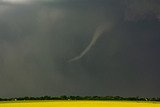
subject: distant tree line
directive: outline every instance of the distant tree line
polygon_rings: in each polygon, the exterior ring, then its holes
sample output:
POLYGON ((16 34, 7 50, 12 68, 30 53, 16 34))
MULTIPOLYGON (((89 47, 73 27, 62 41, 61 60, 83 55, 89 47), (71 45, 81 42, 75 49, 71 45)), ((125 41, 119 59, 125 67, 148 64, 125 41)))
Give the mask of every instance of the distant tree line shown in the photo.
POLYGON ((64 96, 54 97, 50 96, 34 97, 26 97, 10 98, 0 98, 0 101, 20 101, 24 100, 22 101, 29 100, 115 100, 120 101, 118 100, 123 101, 121 100, 128 101, 160 101, 160 97, 158 98, 150 98, 134 97, 128 97, 112 96, 70 96, 62 95, 64 96))

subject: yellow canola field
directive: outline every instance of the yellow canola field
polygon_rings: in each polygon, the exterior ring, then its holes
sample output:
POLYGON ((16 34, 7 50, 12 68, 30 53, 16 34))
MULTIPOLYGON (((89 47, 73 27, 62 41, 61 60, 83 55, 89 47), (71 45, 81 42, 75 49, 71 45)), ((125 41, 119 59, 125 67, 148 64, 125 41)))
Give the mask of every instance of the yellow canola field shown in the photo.
POLYGON ((0 102, 0 107, 160 107, 160 102, 139 102, 123 101, 16 101, 14 102, 0 102))

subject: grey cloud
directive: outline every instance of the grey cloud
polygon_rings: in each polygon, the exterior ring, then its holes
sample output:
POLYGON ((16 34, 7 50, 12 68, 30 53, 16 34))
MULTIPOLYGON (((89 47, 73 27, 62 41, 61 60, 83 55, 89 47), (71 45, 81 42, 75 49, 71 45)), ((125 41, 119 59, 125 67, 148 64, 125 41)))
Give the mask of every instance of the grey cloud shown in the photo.
POLYGON ((140 0, 142 1, 134 0, 128 0, 127 3, 127 8, 128 6, 126 13, 126 19, 129 20, 138 20, 140 19, 144 20, 142 19, 147 19, 151 20, 152 19, 159 19, 160 11, 160 7, 159 9, 160 2, 156 0, 140 0))
POLYGON ((144 3, 137 0, 133 3, 133 1, 124 2, 126 1, 109 0, 91 1, 92 0, 82 1, 79 0, 75 1, 70 0, 68 1, 64 1, 58 2, 35 2, 28 4, 13 4, 5 3, 0 5, 0 80, 0 84, 5 84, 0 89, 0 93, 2 97, 23 96, 59 95, 111 95, 134 96, 159 96, 159 85, 157 81, 159 80, 159 59, 160 61, 159 52, 159 33, 160 24, 157 19, 158 12, 157 3, 146 0, 146 2, 144 3), (90 43, 97 27, 108 22, 114 25, 109 31, 104 31, 101 36, 97 39, 96 44, 83 57, 78 60, 68 63, 68 61, 81 53, 90 43), (151 20, 142 17, 142 15, 147 15, 149 10, 157 15, 151 20), (144 4, 150 2, 151 2, 149 8, 144 4), (136 21, 132 20, 134 17, 138 17, 136 21), (133 13, 131 18, 129 15, 130 12, 133 13), (126 20, 126 15, 128 15, 129 20, 126 20), (131 10, 127 13, 128 8, 131 10), (155 10, 153 8, 155 4, 155 10))

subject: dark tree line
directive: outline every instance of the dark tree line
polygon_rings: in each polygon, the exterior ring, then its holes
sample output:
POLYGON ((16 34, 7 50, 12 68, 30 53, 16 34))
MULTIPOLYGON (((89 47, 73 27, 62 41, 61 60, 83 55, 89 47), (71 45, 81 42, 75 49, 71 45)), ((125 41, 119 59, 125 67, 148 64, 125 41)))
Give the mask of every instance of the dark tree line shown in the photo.
POLYGON ((160 97, 158 98, 150 98, 134 97, 128 97, 112 96, 68 96, 62 95, 64 96, 54 97, 50 96, 34 97, 26 97, 10 98, 0 98, 0 101, 18 101, 33 100, 110 100, 125 101, 160 101, 160 97))

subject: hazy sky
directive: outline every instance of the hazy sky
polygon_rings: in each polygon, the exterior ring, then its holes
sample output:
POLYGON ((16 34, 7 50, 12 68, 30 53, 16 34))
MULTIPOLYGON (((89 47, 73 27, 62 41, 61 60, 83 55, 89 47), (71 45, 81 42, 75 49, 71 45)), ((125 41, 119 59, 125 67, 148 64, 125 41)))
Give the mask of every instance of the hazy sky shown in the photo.
POLYGON ((0 97, 42 96, 47 95, 51 96, 70 95, 100 95, 107 96, 111 95, 118 96, 130 96, 153 97, 160 97, 160 77, 160 1, 156 0, 49 0, 45 1, 33 0, 0 0, 0 85, 0 97))

